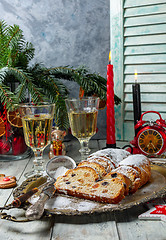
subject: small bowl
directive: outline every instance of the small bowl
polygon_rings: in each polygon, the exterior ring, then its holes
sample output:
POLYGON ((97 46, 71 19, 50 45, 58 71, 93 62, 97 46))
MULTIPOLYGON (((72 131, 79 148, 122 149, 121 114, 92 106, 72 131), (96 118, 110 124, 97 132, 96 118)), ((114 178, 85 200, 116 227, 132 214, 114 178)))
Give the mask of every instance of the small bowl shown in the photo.
POLYGON ((76 162, 71 158, 70 157, 61 155, 62 156, 56 156, 54 157, 50 160, 49 161, 46 166, 46 172, 48 175, 50 177, 56 180, 58 176, 60 176, 64 175, 67 170, 70 169, 74 169, 76 166, 76 162))

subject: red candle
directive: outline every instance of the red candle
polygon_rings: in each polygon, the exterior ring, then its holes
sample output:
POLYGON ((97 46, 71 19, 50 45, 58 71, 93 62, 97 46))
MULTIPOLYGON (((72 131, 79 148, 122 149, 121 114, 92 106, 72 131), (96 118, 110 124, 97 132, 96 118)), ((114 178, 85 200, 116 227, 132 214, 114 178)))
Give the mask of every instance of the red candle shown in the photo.
POLYGON ((113 66, 111 63, 111 53, 110 51, 109 58, 109 63, 107 66, 107 139, 106 146, 112 148, 116 147, 115 130, 115 118, 114 101, 114 89, 113 72, 113 66))

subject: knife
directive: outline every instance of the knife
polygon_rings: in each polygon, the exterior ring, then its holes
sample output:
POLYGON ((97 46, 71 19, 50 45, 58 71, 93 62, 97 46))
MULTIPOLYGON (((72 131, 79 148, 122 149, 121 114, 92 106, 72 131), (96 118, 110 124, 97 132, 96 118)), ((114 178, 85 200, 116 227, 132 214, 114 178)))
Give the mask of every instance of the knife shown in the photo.
POLYGON ((56 190, 54 186, 55 181, 51 181, 51 183, 50 181, 46 187, 45 186, 41 193, 38 200, 37 201, 37 202, 29 207, 26 212, 25 215, 28 218, 26 219, 32 220, 36 220, 41 218, 43 214, 44 210, 44 207, 47 200, 51 198, 54 194, 56 190))
POLYGON ((13 207, 17 208, 21 206, 22 204, 23 203, 27 201, 31 196, 37 192, 38 192, 38 188, 34 188, 32 189, 16 198, 15 198, 11 204, 13 207))

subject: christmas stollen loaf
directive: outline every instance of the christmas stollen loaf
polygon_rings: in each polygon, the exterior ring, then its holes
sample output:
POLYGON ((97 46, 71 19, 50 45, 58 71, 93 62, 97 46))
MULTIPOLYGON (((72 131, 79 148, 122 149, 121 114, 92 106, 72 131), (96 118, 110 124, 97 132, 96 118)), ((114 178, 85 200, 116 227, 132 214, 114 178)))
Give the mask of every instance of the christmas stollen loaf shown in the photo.
POLYGON ((71 169, 67 171, 65 175, 58 177, 55 183, 55 187, 59 193, 62 193, 77 197, 101 202, 106 203, 117 203, 121 201, 126 195, 135 193, 137 190, 149 181, 151 175, 151 171, 150 162, 146 156, 140 154, 132 155, 128 152, 122 149, 104 149, 90 155, 86 161, 82 161, 75 169, 71 169))

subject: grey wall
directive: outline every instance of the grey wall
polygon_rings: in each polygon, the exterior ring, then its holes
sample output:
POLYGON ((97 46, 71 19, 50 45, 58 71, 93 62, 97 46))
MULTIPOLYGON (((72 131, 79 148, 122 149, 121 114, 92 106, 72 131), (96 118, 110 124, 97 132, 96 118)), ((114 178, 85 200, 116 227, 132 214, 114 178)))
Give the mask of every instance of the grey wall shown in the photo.
MULTIPOLYGON (((24 33, 25 39, 33 43, 36 50, 34 60, 42 63, 49 67, 70 65, 76 67, 80 65, 85 65, 93 72, 99 73, 104 77, 106 77, 106 69, 108 61, 110 28, 109 23, 110 23, 109 14, 109 0, 11 0, 0 0, 0 6, 1 18, 11 25, 16 24, 20 26, 24 33)), ((98 125, 98 132, 95 138, 105 138, 106 134, 106 109, 99 112, 98 125)), ((68 87, 71 91, 72 96, 78 96, 78 87, 73 83, 69 83, 68 87)))

